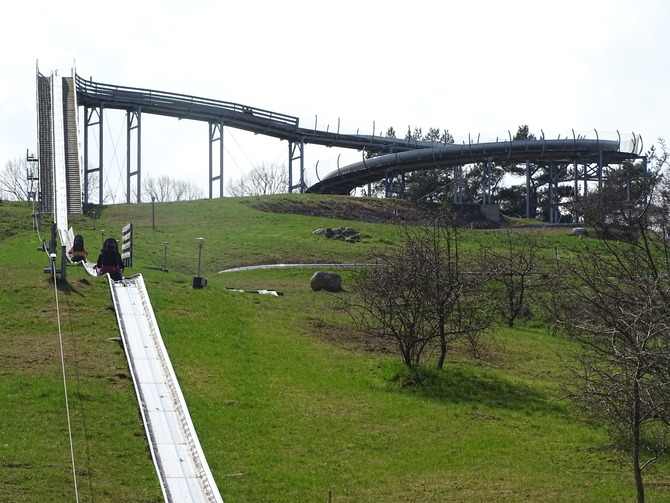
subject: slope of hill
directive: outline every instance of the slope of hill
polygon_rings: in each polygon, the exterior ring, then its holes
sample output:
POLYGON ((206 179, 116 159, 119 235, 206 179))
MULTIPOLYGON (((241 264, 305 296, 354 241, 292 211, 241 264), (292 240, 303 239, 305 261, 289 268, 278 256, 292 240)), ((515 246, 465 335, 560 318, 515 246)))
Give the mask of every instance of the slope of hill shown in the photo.
MULTIPOLYGON (((403 370, 391 348, 360 335, 332 302, 332 296, 309 290, 310 269, 261 270, 216 274, 229 267, 270 263, 348 263, 364 260, 369 250, 397 242, 396 227, 387 219, 389 200, 377 207, 350 207, 347 198, 298 195, 155 204, 121 205, 97 209, 97 219, 74 217, 72 223, 95 256, 104 237, 119 236, 122 225, 132 221, 135 231, 134 273, 143 273, 161 331, 206 455, 225 501, 326 501, 330 490, 334 502, 439 501, 631 501, 635 493, 626 454, 614 448, 603 432, 579 421, 561 397, 561 357, 572 349, 569 342, 551 334, 536 319, 515 330, 497 329, 485 359, 473 359, 464 348, 452 352, 444 372, 430 372, 424 386, 403 386, 403 370), (313 229, 354 225, 365 236, 358 244, 330 240, 312 233, 313 229), (209 285, 196 291, 190 283, 198 265, 198 237, 205 238, 200 265, 209 285), (282 290, 281 298, 232 291, 226 288, 282 290)), ((62 334, 78 489, 82 501, 160 501, 161 495, 146 443, 105 282, 88 277, 75 266, 68 267, 68 283, 57 282, 58 310, 53 279, 41 270, 48 264, 32 229, 31 208, 4 202, 0 207, 0 318, 3 343, 0 347, 0 392, 2 396, 0 467, 0 493, 7 502, 72 501, 74 492, 58 334, 62 334)), ((670 501, 667 460, 647 473, 649 501, 670 501)), ((462 236, 474 246, 495 231, 467 231, 462 236)), ((556 242, 567 240, 564 230, 556 242)))

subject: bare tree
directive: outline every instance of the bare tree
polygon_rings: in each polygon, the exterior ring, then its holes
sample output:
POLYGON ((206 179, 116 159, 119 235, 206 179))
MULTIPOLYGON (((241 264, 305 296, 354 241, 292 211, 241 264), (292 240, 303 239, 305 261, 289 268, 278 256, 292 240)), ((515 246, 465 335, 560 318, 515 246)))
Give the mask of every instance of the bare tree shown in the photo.
POLYGON ((204 198, 204 190, 200 187, 192 183, 184 181, 179 180, 175 182, 178 188, 175 188, 175 193, 178 194, 176 201, 185 200, 190 201, 204 198))
POLYGON ((288 185, 289 185, 287 168, 282 164, 269 164, 264 163, 255 166, 245 175, 239 179, 232 182, 228 187, 228 193, 234 197, 253 196, 279 194, 288 192, 288 185))
POLYGON ((533 230, 514 230, 508 227, 504 233, 498 233, 488 247, 483 248, 482 262, 483 266, 489 269, 492 280, 501 287, 502 291, 501 311, 508 326, 513 327, 516 320, 527 307, 527 298, 528 292, 542 284, 538 272, 540 266, 539 255, 545 245, 538 232, 533 230))
POLYGON ((185 200, 189 183, 182 180, 174 180, 172 185, 173 191, 174 200, 177 201, 185 200))
POLYGON ((447 353, 456 342, 461 341, 468 342, 474 355, 478 355, 480 351, 480 340, 492 324, 494 309, 485 292, 484 287, 490 279, 489 271, 473 261, 466 263, 461 257, 459 249, 459 233, 455 216, 449 209, 443 208, 441 213, 428 230, 431 259, 437 265, 428 294, 434 309, 434 315, 438 321, 437 337, 439 344, 438 368, 443 368, 447 353))
POLYGON ((615 169, 610 169, 607 178, 599 189, 574 203, 574 212, 597 229, 601 236, 605 238, 627 241, 636 241, 639 237, 640 224, 644 229, 654 225, 653 221, 659 217, 656 207, 658 203, 654 199, 660 197, 661 192, 655 189, 659 184, 667 183, 662 174, 670 158, 665 141, 659 137, 658 144, 651 147, 647 154, 647 162, 627 162, 615 169), (642 206, 646 208, 642 214, 638 210, 642 206), (644 218, 643 223, 638 220, 644 218))
MULTIPOLYGON (((85 188, 84 199, 86 202, 90 202, 93 197, 98 195, 99 191, 99 172, 91 172, 87 174, 88 180, 85 188)), ((105 201, 101 201, 100 204, 101 204, 105 201)))
MULTIPOLYGON (((642 195, 636 204, 629 204, 625 212, 637 226, 636 232, 627 234, 635 238, 628 242, 605 239, 582 240, 568 264, 562 264, 556 282, 556 318, 567 334, 578 342, 580 350, 569 367, 574 378, 569 395, 595 423, 607 427, 613 438, 630 451, 637 493, 637 502, 643 503, 645 498, 642 471, 667 449, 670 430, 670 396, 667 389, 670 384, 670 273, 670 245, 667 234, 670 205, 670 190, 665 189, 654 199, 649 193, 642 195), (648 226, 650 205, 640 203, 648 198, 656 200, 663 210, 653 229, 648 226)), ((610 225, 598 219, 591 223, 601 232, 605 230, 598 225, 610 225)))
POLYGON ((82 183, 82 189, 85 202, 89 203, 93 200, 97 200, 97 203, 92 204, 105 204, 109 202, 115 203, 118 195, 107 182, 102 195, 102 200, 99 200, 100 188, 100 169, 93 169, 93 164, 89 163, 87 171, 82 175, 87 178, 87 183, 82 183))
POLYGON ((484 279, 483 275, 466 273, 459 259, 457 231, 450 218, 443 216, 427 225, 418 228, 402 227, 400 245, 376 252, 370 260, 377 266, 356 271, 351 294, 344 297, 344 307, 360 330, 371 335, 393 339, 406 366, 415 367, 419 365, 424 350, 436 348, 438 353, 437 366, 442 369, 449 350, 456 341, 465 340, 477 351, 480 335, 490 326, 491 317, 487 315, 486 304, 478 301, 484 279))
POLYGON ((156 178, 148 176, 143 179, 142 185, 144 193, 148 195, 152 201, 165 202, 172 200, 172 186, 171 179, 167 176, 163 176, 156 178))
POLYGON ((143 179, 143 192, 148 195, 150 199, 160 202, 176 201, 193 200, 203 198, 203 190, 197 186, 187 181, 179 180, 165 175, 155 178, 150 176, 143 179))
POLYGON ((29 194, 35 190, 31 187, 31 183, 28 176, 28 167, 26 159, 14 159, 6 162, 5 167, 0 174, 0 192, 5 193, 8 199, 20 201, 25 201, 29 199, 29 194))
POLYGON ((397 248, 377 251, 372 257, 375 267, 363 268, 355 271, 352 294, 342 298, 345 310, 350 314, 356 325, 361 331, 372 336, 392 339, 405 365, 411 368, 420 364, 423 351, 434 336, 436 329, 436 321, 432 318, 430 305, 424 302, 426 295, 425 286, 427 278, 427 269, 422 258, 414 255, 413 247, 404 240, 397 248))

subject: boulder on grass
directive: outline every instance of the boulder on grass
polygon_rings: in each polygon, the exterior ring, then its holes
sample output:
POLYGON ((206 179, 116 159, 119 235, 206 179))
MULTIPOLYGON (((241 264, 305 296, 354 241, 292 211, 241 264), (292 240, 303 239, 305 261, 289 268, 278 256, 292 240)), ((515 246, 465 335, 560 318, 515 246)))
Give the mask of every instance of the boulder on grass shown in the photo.
POLYGON ((337 274, 318 271, 312 277, 310 281, 310 285, 313 291, 318 291, 325 290, 329 292, 338 292, 342 291, 341 280, 341 276, 337 274))

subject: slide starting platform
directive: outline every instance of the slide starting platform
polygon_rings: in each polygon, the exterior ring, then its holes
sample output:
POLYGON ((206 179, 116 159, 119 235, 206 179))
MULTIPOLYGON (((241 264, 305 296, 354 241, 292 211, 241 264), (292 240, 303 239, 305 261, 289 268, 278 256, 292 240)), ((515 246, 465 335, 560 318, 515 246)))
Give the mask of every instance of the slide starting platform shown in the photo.
POLYGON ((121 335, 131 372, 153 460, 158 473, 165 501, 170 502, 223 502, 202 450, 182 393, 162 339, 142 276, 138 274, 118 281, 109 280, 111 291, 121 335))

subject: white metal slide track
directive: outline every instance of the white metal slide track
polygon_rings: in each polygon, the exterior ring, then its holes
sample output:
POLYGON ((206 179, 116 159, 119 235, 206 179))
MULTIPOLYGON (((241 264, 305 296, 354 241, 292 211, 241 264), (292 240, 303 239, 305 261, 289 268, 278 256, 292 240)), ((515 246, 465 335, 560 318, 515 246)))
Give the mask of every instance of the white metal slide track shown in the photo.
POLYGON ((117 282, 109 279, 110 287, 120 329, 152 455, 159 477, 164 497, 167 502, 223 502, 202 450, 162 339, 142 276, 136 275, 117 282))
POLYGON ((65 136, 63 110, 63 100, 62 79, 57 73, 52 75, 51 79, 52 89, 52 112, 54 171, 54 191, 56 195, 54 217, 54 221, 57 225, 58 231, 65 234, 68 230, 67 184, 64 141, 65 136))

